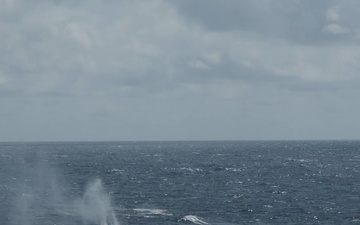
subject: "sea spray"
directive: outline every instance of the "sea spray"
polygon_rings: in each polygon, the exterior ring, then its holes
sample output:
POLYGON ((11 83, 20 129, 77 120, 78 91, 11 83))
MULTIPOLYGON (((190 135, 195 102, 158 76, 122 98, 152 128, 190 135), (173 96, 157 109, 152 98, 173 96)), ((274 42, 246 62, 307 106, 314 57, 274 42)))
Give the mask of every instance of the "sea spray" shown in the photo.
POLYGON ((111 203, 110 196, 105 193, 102 183, 100 179, 97 179, 90 183, 89 183, 83 197, 76 202, 76 207, 81 216, 84 223, 87 224, 112 225, 119 225, 119 223, 112 208, 111 203))
POLYGON ((14 202, 12 217, 9 221, 11 225, 34 225, 38 224, 43 225, 47 224, 86 225, 120 225, 117 219, 111 204, 110 195, 105 192, 101 179, 96 179, 88 183, 82 196, 74 196, 69 190, 61 173, 48 164, 46 156, 37 154, 31 162, 23 162, 19 168, 19 172, 14 180, 16 184, 13 190, 14 196, 14 202))
POLYGON ((11 214, 11 224, 22 225, 45 224, 56 222, 61 219, 60 216, 56 215, 56 208, 61 205, 64 205, 63 188, 59 181, 60 177, 56 171, 48 165, 44 157, 40 155, 38 163, 34 166, 34 161, 24 162, 19 168, 19 173, 13 178, 15 187, 12 188, 14 198, 13 205, 14 213, 11 214))
POLYGON ((65 197, 60 201, 49 196, 53 194, 53 190, 49 190, 43 195, 37 195, 31 188, 31 191, 25 192, 20 195, 17 202, 18 207, 17 210, 17 218, 13 220, 13 224, 29 225, 38 224, 47 224, 51 223, 58 224, 77 224, 81 221, 83 225, 120 225, 112 208, 110 196, 104 190, 104 188, 100 179, 96 179, 88 184, 88 185, 83 196, 75 199, 76 200, 66 200, 65 197))

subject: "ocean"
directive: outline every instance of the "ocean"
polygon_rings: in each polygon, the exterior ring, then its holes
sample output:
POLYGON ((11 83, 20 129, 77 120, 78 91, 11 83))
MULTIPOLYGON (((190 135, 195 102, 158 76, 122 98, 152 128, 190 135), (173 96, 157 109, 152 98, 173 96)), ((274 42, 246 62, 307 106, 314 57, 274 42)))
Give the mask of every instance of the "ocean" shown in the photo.
POLYGON ((245 224, 360 224, 360 141, 185 141, 181 142, 53 142, 31 143, 0 143, 0 225, 129 225, 152 224, 156 225, 185 224, 207 224, 220 225, 245 224))

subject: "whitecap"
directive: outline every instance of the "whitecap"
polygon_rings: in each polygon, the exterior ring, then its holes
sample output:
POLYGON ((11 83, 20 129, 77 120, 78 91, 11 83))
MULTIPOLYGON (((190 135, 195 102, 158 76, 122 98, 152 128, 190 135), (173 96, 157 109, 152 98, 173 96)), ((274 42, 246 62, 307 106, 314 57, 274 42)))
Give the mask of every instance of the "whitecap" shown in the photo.
POLYGON ((152 208, 154 209, 149 208, 151 209, 145 208, 136 208, 134 209, 133 210, 144 215, 159 215, 168 216, 172 216, 171 212, 170 214, 167 210, 161 209, 152 208))
POLYGON ((185 221, 189 221, 192 222, 196 224, 209 224, 201 219, 204 219, 199 217, 198 217, 194 215, 189 215, 185 216, 179 220, 185 221))
POLYGON ((198 168, 183 167, 179 169, 184 170, 186 170, 192 172, 198 172, 202 170, 198 168))
POLYGON ((115 169, 108 170, 108 173, 117 174, 121 174, 125 171, 119 169, 113 168, 115 169))
POLYGON ((244 170, 240 168, 225 168, 226 171, 237 172, 241 172, 244 170))

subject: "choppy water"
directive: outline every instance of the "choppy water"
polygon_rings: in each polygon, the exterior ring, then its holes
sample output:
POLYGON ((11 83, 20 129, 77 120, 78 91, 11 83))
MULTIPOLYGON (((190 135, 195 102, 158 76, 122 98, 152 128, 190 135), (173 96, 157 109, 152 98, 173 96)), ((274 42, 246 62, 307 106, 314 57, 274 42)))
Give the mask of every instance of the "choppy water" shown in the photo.
POLYGON ((120 142, 68 143, 0 143, 0 224, 5 225, 63 225, 82 224, 86 225, 147 224, 284 224, 360 224, 360 141, 268 141, 235 142, 120 142))

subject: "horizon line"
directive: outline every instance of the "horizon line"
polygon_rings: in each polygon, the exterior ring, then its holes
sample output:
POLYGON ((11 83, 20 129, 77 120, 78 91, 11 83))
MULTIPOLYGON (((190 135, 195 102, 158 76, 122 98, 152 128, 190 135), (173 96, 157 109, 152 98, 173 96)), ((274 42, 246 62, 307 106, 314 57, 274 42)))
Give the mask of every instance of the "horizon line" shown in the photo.
POLYGON ((9 141, 0 141, 0 143, 87 143, 85 142, 93 143, 98 142, 96 143, 103 142, 249 142, 260 141, 258 142, 273 141, 283 142, 294 141, 360 141, 360 139, 347 139, 343 138, 345 139, 222 139, 224 140, 218 139, 205 139, 183 140, 95 140, 91 141, 87 140, 47 140, 31 141, 33 140, 25 141, 15 141, 17 140, 9 141))

